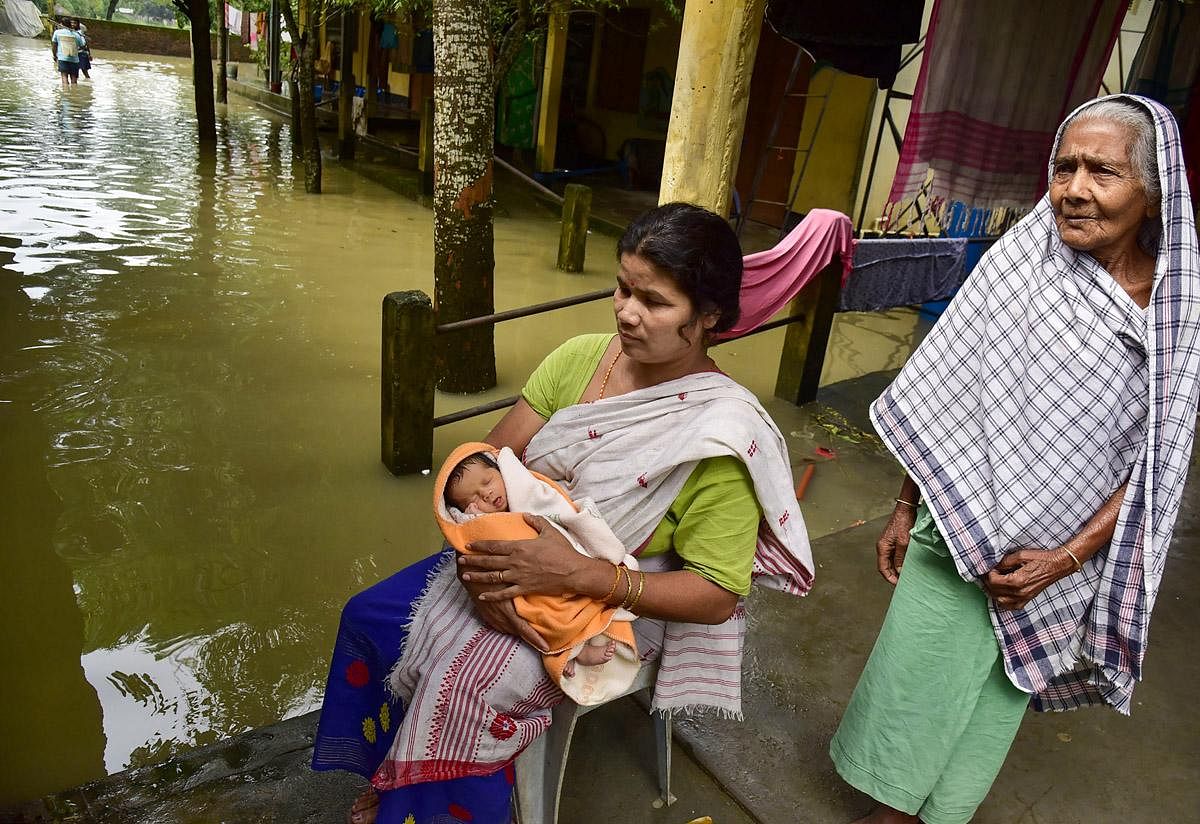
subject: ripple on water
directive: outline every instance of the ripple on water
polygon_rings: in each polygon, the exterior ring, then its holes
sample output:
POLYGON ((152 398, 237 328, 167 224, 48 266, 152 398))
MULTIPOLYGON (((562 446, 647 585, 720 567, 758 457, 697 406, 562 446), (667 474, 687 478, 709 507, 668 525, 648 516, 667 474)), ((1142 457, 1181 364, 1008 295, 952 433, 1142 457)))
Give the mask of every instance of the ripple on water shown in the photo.
MULTIPOLYGON (((377 363, 378 296, 393 288, 428 288, 431 241, 421 211, 369 182, 330 169, 330 179, 350 194, 318 199, 296 194, 288 128, 231 102, 216 166, 198 170, 190 83, 179 62, 107 58, 94 86, 61 92, 43 49, 0 35, 0 232, 20 238, 11 278, 0 278, 0 288, 18 289, 25 336, 4 357, 0 380, 6 406, 31 408, 38 453, 22 457, 27 479, 48 480, 45 544, 22 549, 70 566, 65 598, 52 650, 75 654, 82 624, 86 683, 103 708, 104 763, 113 770, 314 707, 326 672, 324 650, 341 592, 382 574, 372 554, 388 527, 363 513, 395 490, 363 481, 367 496, 345 491, 377 467, 370 440, 378 385, 359 367, 377 363), (402 249, 386 221, 417 228, 402 249), (393 244, 385 253, 370 248, 380 235, 393 244)), ((73 733, 87 708, 82 700, 62 711, 73 733)), ((46 589, 20 594, 33 612, 46 589)), ((62 749, 61 739, 28 745, 62 749)), ((13 595, 0 579, 0 598, 13 595)), ((78 661, 60 671, 77 675, 78 661)), ((37 586, 56 586, 49 574, 37 586)))

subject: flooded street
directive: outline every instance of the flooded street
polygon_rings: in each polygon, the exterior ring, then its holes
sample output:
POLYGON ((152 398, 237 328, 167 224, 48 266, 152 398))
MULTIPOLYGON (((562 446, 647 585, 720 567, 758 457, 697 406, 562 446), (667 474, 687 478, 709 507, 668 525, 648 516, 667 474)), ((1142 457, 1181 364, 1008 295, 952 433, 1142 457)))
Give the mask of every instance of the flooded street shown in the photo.
MULTIPOLYGON (((22 743, 0 754, 0 803, 28 798, 313 709, 318 706, 340 606, 348 595, 437 548, 440 537, 428 513, 428 480, 391 478, 379 461, 379 301, 390 290, 432 288, 432 218, 426 207, 328 158, 323 196, 297 191, 289 125, 235 97, 220 111, 216 166, 197 162, 188 61, 97 52, 92 82, 62 91, 43 42, 0 36, 0 235, 19 242, 14 263, 0 273, 0 652, 5 662, 0 702, 0 741, 22 743)), ((612 283, 612 239, 593 234, 584 275, 556 272, 557 217, 514 196, 496 222, 498 310, 602 288, 612 283)), ((611 329, 611 309, 602 302, 497 327, 500 387, 479 397, 438 399, 438 413, 516 393, 533 366, 555 345, 576 332, 611 329)), ((839 318, 825 382, 899 365, 910 351, 915 320, 911 311, 839 318)), ((716 350, 721 366, 765 399, 772 393, 781 330, 716 350)), ((483 436, 497 415, 439 429, 435 462, 459 441, 483 436)), ((815 535, 835 526, 809 517, 815 535)))

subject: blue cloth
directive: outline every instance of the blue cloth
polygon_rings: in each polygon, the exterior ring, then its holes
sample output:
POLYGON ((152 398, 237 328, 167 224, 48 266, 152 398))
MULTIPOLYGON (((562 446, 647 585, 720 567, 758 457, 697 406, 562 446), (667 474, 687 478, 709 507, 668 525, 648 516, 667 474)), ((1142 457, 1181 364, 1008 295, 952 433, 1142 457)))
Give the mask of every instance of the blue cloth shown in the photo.
MULTIPOLYGON (((314 770, 346 769, 369 779, 386 755, 404 712, 402 704, 387 691, 386 680, 405 639, 412 607, 424 589, 429 575, 443 555, 439 552, 399 572, 352 597, 344 607, 334 649, 315 742, 312 765, 314 770)), ((491 775, 419 784, 381 793, 377 824, 403 824, 411 814, 414 824, 452 824, 457 821, 470 821, 474 824, 509 824, 513 775, 511 765, 491 775)))
POLYGON ((380 41, 380 47, 383 49, 393 49, 398 47, 398 33, 396 27, 389 22, 384 24, 381 30, 380 41))
POLYGON ((966 238, 916 238, 912 239, 866 239, 855 242, 853 268, 840 296, 839 311, 877 311, 898 306, 914 305, 950 297, 965 279, 964 261, 967 248, 966 238))

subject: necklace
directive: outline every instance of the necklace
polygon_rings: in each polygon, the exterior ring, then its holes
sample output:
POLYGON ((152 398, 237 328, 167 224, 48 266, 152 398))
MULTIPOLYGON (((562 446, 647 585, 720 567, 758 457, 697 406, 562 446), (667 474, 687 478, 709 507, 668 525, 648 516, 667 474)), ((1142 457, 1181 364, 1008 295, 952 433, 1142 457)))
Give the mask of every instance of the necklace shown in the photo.
POLYGON ((622 353, 622 350, 618 349, 616 354, 606 372, 602 380, 599 393, 597 400, 602 399, 605 397, 606 388, 614 368, 622 353))

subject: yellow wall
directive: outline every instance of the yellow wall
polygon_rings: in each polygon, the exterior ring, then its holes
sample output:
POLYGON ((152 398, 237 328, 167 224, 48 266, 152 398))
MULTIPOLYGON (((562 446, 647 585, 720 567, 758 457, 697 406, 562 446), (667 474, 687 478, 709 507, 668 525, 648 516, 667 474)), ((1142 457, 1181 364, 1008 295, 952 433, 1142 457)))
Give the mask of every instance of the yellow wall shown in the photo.
MULTIPOLYGON (((793 211, 805 213, 814 208, 828 208, 850 214, 854 207, 857 193, 856 187, 874 105, 876 85, 874 80, 847 74, 827 66, 817 70, 810 80, 808 92, 813 95, 829 95, 824 101, 813 96, 808 99, 797 145, 802 148, 807 147, 819 120, 820 124, 808 163, 792 206, 793 211), (826 108, 821 116, 822 101, 826 108)), ((797 177, 804 162, 804 153, 798 153, 795 172, 797 177)))
POLYGON ((393 71, 389 71, 388 82, 388 86, 391 94, 408 97, 410 89, 410 74, 393 71))
MULTIPOLYGON (((596 68, 599 49, 603 47, 603 16, 597 16, 597 40, 593 48, 593 66, 588 97, 588 105, 582 112, 584 116, 600 125, 605 132, 608 158, 615 159, 622 144, 630 138, 647 138, 666 141, 666 133, 638 127, 638 114, 612 111, 598 107, 595 103, 595 85, 605 81, 597 75, 596 68)), ((682 29, 681 25, 656 3, 651 6, 651 20, 644 62, 639 77, 659 67, 664 68, 673 78, 676 74, 676 66, 682 29)), ((636 6, 645 6, 650 4, 641 2, 630 4, 636 6)))

